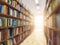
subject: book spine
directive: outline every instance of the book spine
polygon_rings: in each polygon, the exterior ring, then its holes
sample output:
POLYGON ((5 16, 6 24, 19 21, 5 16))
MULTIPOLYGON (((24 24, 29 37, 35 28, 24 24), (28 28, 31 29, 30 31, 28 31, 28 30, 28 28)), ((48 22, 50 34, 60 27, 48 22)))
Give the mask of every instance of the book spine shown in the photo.
POLYGON ((1 38, 2 34, 1 36, 1 30, 0 33, 0 40, 1 42, 1 38))
POLYGON ((2 26, 2 19, 0 17, 0 26, 2 26))

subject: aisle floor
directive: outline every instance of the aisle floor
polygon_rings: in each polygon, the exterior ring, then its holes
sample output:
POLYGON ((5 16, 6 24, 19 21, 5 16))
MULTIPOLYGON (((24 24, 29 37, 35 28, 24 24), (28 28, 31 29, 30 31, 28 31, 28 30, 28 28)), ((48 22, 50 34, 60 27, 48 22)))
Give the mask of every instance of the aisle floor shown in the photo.
POLYGON ((31 35, 24 40, 23 43, 19 44, 22 45, 46 45, 46 41, 43 28, 35 28, 31 35))

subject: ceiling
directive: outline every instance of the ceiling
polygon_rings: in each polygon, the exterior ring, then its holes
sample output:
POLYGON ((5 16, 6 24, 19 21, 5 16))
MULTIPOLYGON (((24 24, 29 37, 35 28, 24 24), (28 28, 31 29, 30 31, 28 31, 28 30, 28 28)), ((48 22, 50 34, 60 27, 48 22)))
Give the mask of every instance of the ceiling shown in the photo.
POLYGON ((35 1, 36 0, 22 0, 23 4, 28 8, 33 15, 42 15, 45 5, 45 0, 38 0, 39 2, 38 6, 41 8, 37 9, 37 5, 35 1))

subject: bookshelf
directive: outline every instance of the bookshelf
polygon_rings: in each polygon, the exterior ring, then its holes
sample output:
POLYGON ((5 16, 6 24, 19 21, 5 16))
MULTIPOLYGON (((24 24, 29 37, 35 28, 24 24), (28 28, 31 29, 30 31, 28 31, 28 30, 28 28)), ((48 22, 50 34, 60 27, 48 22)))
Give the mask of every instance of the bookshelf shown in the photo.
POLYGON ((30 35, 32 31, 32 27, 33 25, 32 26, 33 20, 33 15, 29 12, 30 11, 26 9, 25 6, 24 7, 21 1, 23 0, 0 0, 0 45, 18 45, 24 41, 24 39, 25 39, 30 35), (31 22, 31 20, 32 20, 32 21, 31 22))
POLYGON ((45 21, 44 19, 45 23, 45 27, 44 25, 45 29, 45 34, 47 42, 47 45, 60 45, 59 41, 60 43, 59 39, 60 41, 60 0, 47 0, 46 2, 45 9, 44 13, 45 11, 44 16, 45 21), (47 7, 47 5, 48 5, 48 6, 47 7))

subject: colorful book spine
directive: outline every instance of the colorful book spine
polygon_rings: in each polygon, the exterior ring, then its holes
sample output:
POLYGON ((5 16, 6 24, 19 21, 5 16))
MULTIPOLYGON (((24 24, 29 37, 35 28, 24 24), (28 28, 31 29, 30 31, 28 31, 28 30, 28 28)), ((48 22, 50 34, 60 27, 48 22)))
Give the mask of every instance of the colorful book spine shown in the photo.
POLYGON ((15 9, 14 11, 14 15, 13 13, 14 17, 16 17, 18 16, 18 13, 15 9))
POLYGON ((2 26, 7 27, 7 18, 3 18, 2 21, 2 26))
POLYGON ((7 45, 10 45, 10 40, 7 40, 7 45))

